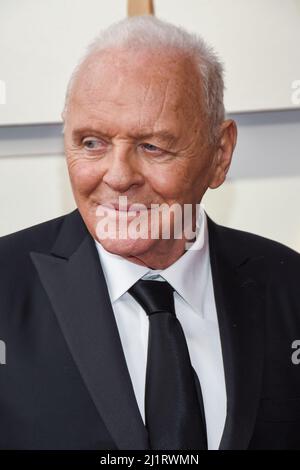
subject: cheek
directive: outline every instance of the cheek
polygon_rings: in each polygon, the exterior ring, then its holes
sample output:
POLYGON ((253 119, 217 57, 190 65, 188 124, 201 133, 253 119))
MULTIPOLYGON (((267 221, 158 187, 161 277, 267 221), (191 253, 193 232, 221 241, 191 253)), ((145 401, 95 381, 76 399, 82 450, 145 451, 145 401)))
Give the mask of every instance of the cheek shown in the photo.
POLYGON ((182 162, 176 162, 165 169, 157 169, 152 176, 152 188, 161 195, 164 200, 170 203, 174 202, 183 203, 193 203, 202 198, 207 186, 206 182, 207 178, 207 168, 198 161, 182 162))
POLYGON ((177 186, 176 179, 173 172, 170 168, 168 169, 160 167, 154 170, 152 169, 151 173, 147 175, 144 175, 153 192, 160 195, 165 200, 173 197, 176 192, 177 186))
POLYGON ((101 183, 102 179, 102 173, 97 162, 77 161, 69 164, 68 167, 71 183, 74 191, 81 194, 86 195, 90 193, 101 183))
POLYGON ((191 173, 187 171, 186 167, 179 162, 174 162, 174 164, 163 167, 161 166, 154 171, 153 170, 147 179, 151 181, 151 185, 155 192, 159 193, 166 200, 180 200, 184 198, 184 194, 188 191, 191 185, 191 173))

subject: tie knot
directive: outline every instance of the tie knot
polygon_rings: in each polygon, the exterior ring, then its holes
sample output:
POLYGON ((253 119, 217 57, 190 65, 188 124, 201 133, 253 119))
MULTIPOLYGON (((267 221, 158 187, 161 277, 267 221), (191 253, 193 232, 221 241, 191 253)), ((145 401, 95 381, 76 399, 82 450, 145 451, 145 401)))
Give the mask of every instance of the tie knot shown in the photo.
POLYGON ((167 281, 163 281, 141 280, 141 279, 135 283, 128 291, 142 307, 146 311, 147 315, 151 315, 155 313, 162 312, 169 312, 175 314, 175 310, 173 293, 174 289, 172 287, 167 281))

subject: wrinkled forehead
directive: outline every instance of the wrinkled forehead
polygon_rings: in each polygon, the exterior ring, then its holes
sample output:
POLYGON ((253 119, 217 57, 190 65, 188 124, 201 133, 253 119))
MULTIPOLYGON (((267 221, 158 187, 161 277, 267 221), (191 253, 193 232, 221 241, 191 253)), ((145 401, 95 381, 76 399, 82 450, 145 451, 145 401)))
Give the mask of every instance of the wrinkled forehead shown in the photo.
POLYGON ((91 117, 107 115, 117 112, 120 119, 130 120, 136 117, 140 120, 146 119, 150 121, 165 120, 190 120, 195 113, 199 114, 199 107, 201 103, 201 87, 199 75, 193 62, 187 57, 173 51, 161 51, 157 50, 142 52, 123 49, 119 50, 109 50, 96 53, 90 57, 82 64, 71 91, 68 107, 82 116, 86 113, 91 117))

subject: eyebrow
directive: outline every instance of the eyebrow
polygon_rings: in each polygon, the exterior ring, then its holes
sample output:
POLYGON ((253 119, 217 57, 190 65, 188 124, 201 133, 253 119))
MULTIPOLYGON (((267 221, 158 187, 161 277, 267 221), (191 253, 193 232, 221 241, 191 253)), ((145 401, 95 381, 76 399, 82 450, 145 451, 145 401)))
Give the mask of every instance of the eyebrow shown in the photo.
MULTIPOLYGON (((174 134, 167 130, 162 129, 162 130, 151 132, 146 132, 128 133, 129 137, 136 140, 143 140, 151 138, 157 138, 167 143, 173 144, 179 140, 174 134)), ((80 137, 84 134, 90 133, 92 135, 97 135, 110 138, 111 137, 109 133, 102 130, 103 131, 92 127, 87 126, 79 128, 72 130, 72 138, 75 139, 80 137)))

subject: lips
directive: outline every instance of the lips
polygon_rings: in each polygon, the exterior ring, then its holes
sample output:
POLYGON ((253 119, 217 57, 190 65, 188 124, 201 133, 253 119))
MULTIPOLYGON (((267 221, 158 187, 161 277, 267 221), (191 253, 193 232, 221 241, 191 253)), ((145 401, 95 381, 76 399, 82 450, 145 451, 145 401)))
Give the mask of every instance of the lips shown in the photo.
POLYGON ((127 204, 123 204, 119 205, 119 203, 103 203, 99 205, 108 209, 113 210, 120 212, 138 212, 150 209, 148 206, 140 203, 127 204))

